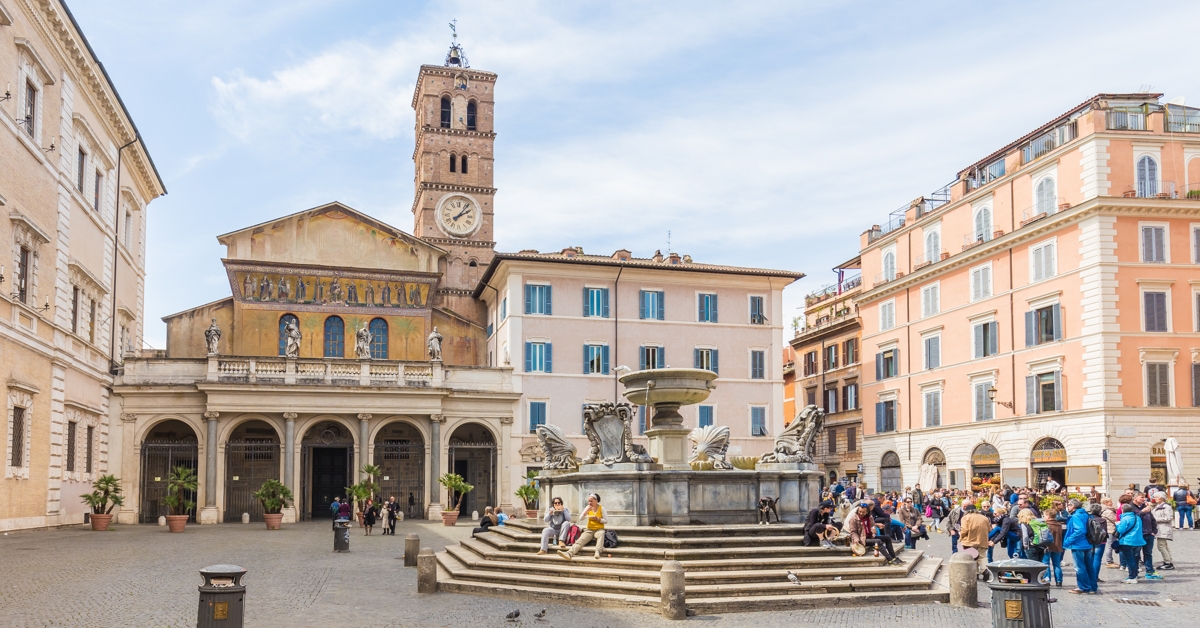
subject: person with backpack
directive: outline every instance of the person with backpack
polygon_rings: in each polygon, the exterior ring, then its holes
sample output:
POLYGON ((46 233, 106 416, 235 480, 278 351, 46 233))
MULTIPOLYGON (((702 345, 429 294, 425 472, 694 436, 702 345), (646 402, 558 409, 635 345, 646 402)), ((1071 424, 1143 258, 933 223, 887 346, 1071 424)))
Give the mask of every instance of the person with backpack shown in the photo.
POLYGON ((1175 519, 1174 511, 1166 499, 1165 493, 1155 493, 1151 514, 1156 523, 1156 545, 1163 561, 1159 568, 1166 570, 1173 570, 1174 566, 1171 552, 1169 545, 1173 538, 1173 523, 1175 519))
POLYGON ((1018 515, 1018 528, 1021 542, 1029 559, 1042 562, 1044 552, 1042 543, 1043 533, 1048 531, 1044 523, 1036 519, 1032 510, 1024 509, 1018 515))
POLYGON ((330 506, 331 515, 333 520, 332 529, 336 529, 336 523, 338 519, 339 511, 341 504, 340 496, 336 496, 330 506))
POLYGON ((1190 529, 1194 527, 1193 514, 1193 510, 1197 503, 1196 495, 1191 492, 1188 484, 1181 484, 1174 492, 1172 496, 1175 502, 1175 509, 1178 514, 1178 522, 1177 529, 1190 529))
POLYGON ((1064 525, 1058 518, 1058 512, 1048 508, 1042 520, 1045 524, 1050 536, 1051 541, 1043 546, 1043 563, 1049 567, 1046 576, 1047 581, 1053 580, 1057 587, 1062 588, 1063 577, 1061 565, 1064 552, 1063 544, 1064 534, 1064 525))
POLYGON ((1127 569, 1128 578, 1122 582, 1126 584, 1136 584, 1140 560, 1141 548, 1145 543, 1142 532, 1142 519, 1135 511, 1135 507, 1130 501, 1121 505, 1121 516, 1116 526, 1116 532, 1119 538, 1122 561, 1127 569))
POLYGON ((1093 594, 1098 592, 1097 583, 1097 575, 1094 571, 1094 557, 1095 547, 1088 537, 1090 515, 1082 506, 1078 499, 1072 498, 1067 503, 1067 507, 1070 513, 1064 535, 1063 548, 1071 550, 1073 559, 1076 569, 1076 588, 1069 590, 1073 594, 1093 594))
POLYGON ((1096 583, 1100 581, 1099 577, 1103 556, 1103 548, 1107 546, 1109 537, 1107 520, 1103 516, 1102 509, 1099 503, 1094 503, 1089 501, 1082 506, 1090 515, 1087 535, 1094 548, 1092 570, 1096 577, 1096 583))
POLYGON ((1147 501, 1145 495, 1137 495, 1134 499, 1134 505, 1141 520, 1144 544, 1140 547, 1144 564, 1146 580, 1162 580, 1162 576, 1158 574, 1153 561, 1153 552, 1155 545, 1155 538, 1157 534, 1157 524, 1151 511, 1152 507, 1147 501))

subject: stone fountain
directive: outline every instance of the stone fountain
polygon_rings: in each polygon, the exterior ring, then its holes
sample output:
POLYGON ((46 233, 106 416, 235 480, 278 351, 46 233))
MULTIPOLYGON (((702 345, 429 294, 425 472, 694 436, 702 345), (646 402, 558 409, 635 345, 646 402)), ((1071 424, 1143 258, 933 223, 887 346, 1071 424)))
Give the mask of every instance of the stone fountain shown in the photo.
POLYGON ((536 431, 547 461, 539 478, 542 504, 561 496, 571 509, 579 508, 588 493, 599 493, 611 525, 757 524, 757 503, 762 496, 776 499, 780 517, 784 522, 799 523, 819 498, 819 473, 812 461, 814 443, 823 426, 824 413, 814 406, 806 407, 775 440, 773 451, 757 459, 726 459, 729 436, 728 426, 685 429, 679 407, 703 402, 715 387, 716 373, 699 369, 668 368, 631 372, 621 377, 628 402, 589 404, 584 407, 584 431, 589 441, 589 451, 582 461, 561 430, 551 425, 539 426, 536 431), (636 404, 653 409, 645 435, 650 439, 648 449, 633 443, 632 436, 636 404))

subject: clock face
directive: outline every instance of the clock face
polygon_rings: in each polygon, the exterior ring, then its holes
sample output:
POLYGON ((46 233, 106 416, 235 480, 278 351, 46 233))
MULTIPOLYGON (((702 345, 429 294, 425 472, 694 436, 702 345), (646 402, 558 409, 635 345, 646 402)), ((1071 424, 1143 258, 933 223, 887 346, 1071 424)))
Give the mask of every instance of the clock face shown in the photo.
POLYGON ((461 196, 454 196, 442 203, 439 218, 439 222, 443 230, 451 235, 460 237, 465 236, 474 231, 479 222, 479 207, 469 199, 461 196))

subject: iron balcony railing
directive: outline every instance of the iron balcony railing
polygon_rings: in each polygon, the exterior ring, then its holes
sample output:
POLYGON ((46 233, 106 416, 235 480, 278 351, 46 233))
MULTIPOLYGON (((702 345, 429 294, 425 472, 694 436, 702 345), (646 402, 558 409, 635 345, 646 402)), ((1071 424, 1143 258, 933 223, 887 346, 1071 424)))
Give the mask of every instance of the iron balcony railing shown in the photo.
POLYGON ((1177 109, 1168 108, 1167 123, 1167 131, 1173 133, 1200 133, 1200 109, 1184 109, 1176 114, 1177 109))
POLYGON ((1077 138, 1077 123, 1073 120, 1034 139, 1022 148, 1023 163, 1029 163, 1051 152, 1057 148, 1077 138))
POLYGON ((931 264, 949 257, 949 252, 945 250, 934 251, 931 255, 924 254, 918 255, 914 260, 913 266, 914 270, 931 264))
POLYGON ((1122 196, 1128 198, 1149 198, 1172 199, 1179 198, 1176 190, 1176 186, 1175 182, 1169 181, 1137 181, 1135 189, 1124 192, 1122 196))
POLYGON ((1146 124, 1147 110, 1143 107, 1136 108, 1115 108, 1106 112, 1106 127, 1110 130, 1128 130, 1143 131, 1147 130, 1146 124))
POLYGON ((874 225, 869 232, 868 242, 873 242, 887 234, 904 226, 907 222, 907 211, 915 208, 915 219, 919 219, 934 212, 951 201, 951 188, 957 182, 952 182, 933 192, 928 196, 921 197, 889 213, 889 220, 884 225, 874 225))
POLYGON ((841 283, 834 283, 828 284, 812 292, 805 299, 807 307, 831 297, 848 291, 861 285, 861 274, 849 278, 843 279, 841 283))

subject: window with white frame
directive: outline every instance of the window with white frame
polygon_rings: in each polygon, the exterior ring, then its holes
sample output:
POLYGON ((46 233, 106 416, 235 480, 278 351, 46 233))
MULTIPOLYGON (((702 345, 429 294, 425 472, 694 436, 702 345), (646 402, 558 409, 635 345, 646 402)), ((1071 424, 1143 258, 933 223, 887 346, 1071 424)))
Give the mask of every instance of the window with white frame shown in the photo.
POLYGON ((896 277, 896 253, 894 249, 889 249, 884 251, 882 258, 882 277, 884 281, 893 281, 896 277))
POLYGON ((81 142, 77 149, 77 160, 76 183, 77 190, 82 194, 84 191, 87 161, 87 154, 84 149, 81 142))
POLYGON ((1167 236, 1168 225, 1148 224, 1141 224, 1141 260, 1145 263, 1169 263, 1169 240, 1167 236))
POLYGON ((890 300, 880 304, 879 312, 880 314, 880 331, 885 331, 895 327, 895 300, 890 300))
POLYGON ((1036 245, 1030 248, 1030 270, 1031 282, 1038 282, 1055 276, 1057 272, 1056 239, 1036 245))
POLYGON ((653 290, 641 290, 639 293, 639 319, 664 320, 664 292, 653 290))
POLYGON ((766 352, 762 350, 752 350, 750 353, 750 379, 765 379, 766 373, 766 359, 765 361, 766 352))
POLYGON ((855 382, 848 382, 842 388, 842 410, 846 411, 858 409, 859 400, 858 399, 858 384, 855 382))
POLYGON ((533 314, 552 315, 552 297, 551 286, 544 284, 526 284, 525 289, 525 314, 533 314))
POLYGON ((1026 346, 1029 347, 1061 340, 1063 336, 1063 324, 1062 309, 1060 304, 1054 303, 1038 307, 1025 313, 1026 346))
POLYGON ((665 355, 664 348, 659 345, 644 345, 639 348, 640 358, 640 370, 665 368, 665 355))
POLYGON ((929 388, 922 391, 922 396, 924 412, 924 423, 925 427, 935 427, 941 425, 942 400, 942 390, 939 386, 935 388, 929 388))
POLYGON ((714 323, 719 322, 718 313, 718 295, 713 293, 700 293, 697 301, 698 307, 697 320, 700 322, 709 322, 714 323))
POLYGON ((41 109, 40 98, 40 91, 32 80, 27 80, 23 92, 24 97, 20 107, 21 115, 16 124, 32 139, 37 139, 40 122, 40 113, 41 109))
POLYGON ((5 443, 5 477, 29 478, 30 469, 31 441, 31 432, 33 397, 22 389, 9 388, 7 398, 7 439, 5 443))
MULTIPOLYGON (((1192 225, 1192 234, 1191 243, 1193 256, 1192 257, 1193 263, 1200 264, 1200 226, 1192 225)), ((1195 194, 1200 195, 1200 190, 1197 190, 1195 194)))
POLYGON ((826 414, 831 414, 839 412, 838 405, 838 388, 835 384, 825 388, 823 400, 823 409, 826 414))
POLYGON ((931 228, 925 232, 924 244, 925 262, 934 263, 940 260, 941 252, 942 248, 940 242, 940 228, 931 228))
POLYGON ((994 386, 994 380, 990 379, 978 380, 972 382, 973 400, 973 416, 975 421, 986 421, 994 418, 994 403, 988 391, 994 386))
POLYGON ((1059 411, 1063 410, 1063 398, 1062 375, 1061 369, 1047 372, 1037 373, 1026 377, 1026 414, 1036 414, 1059 411))
POLYGON ((548 373, 552 372, 552 346, 550 342, 540 341, 531 341, 525 343, 525 372, 543 372, 548 373))
POLYGON ((609 292, 608 288, 585 287, 583 295, 583 316, 588 317, 594 317, 609 318, 609 292))
POLYGON ((1038 182, 1035 191, 1035 213, 1048 215, 1054 213, 1056 208, 1056 187, 1054 178, 1050 177, 1045 177, 1038 182))
POLYGON ((923 338, 924 358, 924 366, 925 370, 929 370, 939 368, 941 364, 940 345, 940 334, 931 334, 923 338))
POLYGON ((1157 160, 1148 155, 1144 155, 1137 159, 1136 168, 1136 196, 1146 198, 1157 196, 1159 192, 1159 186, 1158 165, 1157 160))
POLYGON ((832 344, 823 348, 823 370, 827 371, 838 368, 838 344, 832 344))
POLYGON ((998 323, 994 321, 989 321, 978 323, 973 325, 973 357, 978 358, 987 357, 998 353, 998 323))
POLYGON ((767 406, 751 406, 750 410, 751 428, 751 436, 768 436, 767 421, 766 423, 767 410, 767 406))
POLYGON ((1146 405, 1153 407, 1169 407, 1173 406, 1171 394, 1171 362, 1146 362, 1145 367, 1146 391, 1146 405))
POLYGON ((898 420, 898 405, 896 399, 888 399, 875 403, 876 419, 876 433, 894 432, 897 428, 898 420))
POLYGON ((898 376, 899 358, 899 349, 893 347, 876 354, 876 380, 882 380, 898 376))
POLYGON ((768 322, 765 314, 764 297, 752 295, 749 299, 750 310, 749 315, 751 324, 758 325, 764 325, 768 322))
POLYGON ((993 235, 992 222, 992 214, 990 206, 984 206, 975 211, 973 219, 975 240, 985 242, 991 240, 993 235))
POLYGON ((586 344, 583 346, 584 364, 584 374, 597 374, 608 375, 610 371, 609 356, 609 346, 602 344, 586 344))
POLYGON ((991 297, 992 293, 992 267, 990 262, 975 268, 970 271, 970 279, 971 301, 979 301, 991 297))
POLYGON ((547 401, 529 401, 529 433, 536 433, 536 428, 546 424, 547 418, 547 401))
POLYGON ((925 318, 936 315, 940 312, 940 283, 936 282, 922 288, 921 292, 922 312, 922 317, 925 318))
POLYGON ((698 427, 706 427, 714 424, 714 406, 710 405, 702 405, 698 407, 698 427))
POLYGON ((1169 291, 1143 290, 1142 294, 1143 302, 1143 309, 1144 331, 1149 332, 1170 332, 1169 291))
POLYGON ((719 351, 714 348, 694 348, 694 368, 704 370, 708 370, 719 374, 719 351))
POLYGON ((506 320, 508 311, 507 304, 507 296, 501 300, 499 319, 502 321, 506 320))

